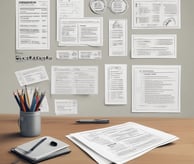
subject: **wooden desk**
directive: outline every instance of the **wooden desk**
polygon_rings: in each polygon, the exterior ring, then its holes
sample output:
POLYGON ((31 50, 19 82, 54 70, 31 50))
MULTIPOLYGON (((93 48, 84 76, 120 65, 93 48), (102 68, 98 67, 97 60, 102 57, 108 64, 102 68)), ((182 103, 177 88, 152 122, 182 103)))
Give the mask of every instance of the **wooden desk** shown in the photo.
MULTIPOLYGON (((42 164, 95 164, 96 162, 94 161, 75 145, 69 140, 64 136, 70 133, 92 129, 105 127, 131 121, 146 125, 175 135, 181 139, 174 143, 163 147, 157 148, 149 152, 144 155, 133 160, 127 163, 134 164, 171 164, 169 163, 178 164, 194 164, 194 119, 181 119, 159 118, 110 118, 110 124, 103 124, 95 125, 97 124, 81 125, 75 124, 75 120, 78 118, 54 117, 42 117, 42 131, 40 137, 45 135, 52 136, 61 140, 69 144, 72 151, 69 155, 65 155, 42 162, 42 164)), ((18 159, 15 155, 9 152, 10 148, 11 148, 31 140, 37 138, 37 137, 28 138, 20 136, 18 127, 17 122, 17 115, 0 115, 0 155, 1 159, 0 163, 5 164, 10 164, 14 161, 18 159)), ((28 162, 20 160, 17 164, 25 164, 28 162)))

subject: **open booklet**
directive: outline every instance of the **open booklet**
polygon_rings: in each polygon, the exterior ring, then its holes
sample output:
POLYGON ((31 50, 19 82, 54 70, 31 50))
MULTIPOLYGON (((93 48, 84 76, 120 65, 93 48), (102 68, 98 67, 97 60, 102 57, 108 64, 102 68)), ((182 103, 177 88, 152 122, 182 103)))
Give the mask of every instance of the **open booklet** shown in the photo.
POLYGON ((69 145, 55 138, 49 136, 45 136, 28 142, 11 149, 11 153, 12 152, 20 156, 21 158, 25 159, 31 163, 36 163, 52 158, 56 157, 60 155, 65 154, 70 152, 69 145))
POLYGON ((105 128, 98 129, 69 134, 67 137, 87 153, 95 160, 99 163, 108 164, 112 163, 121 164, 138 157, 155 148, 175 141, 180 138, 173 135, 145 126, 132 122, 128 122, 126 123, 117 125, 105 128))

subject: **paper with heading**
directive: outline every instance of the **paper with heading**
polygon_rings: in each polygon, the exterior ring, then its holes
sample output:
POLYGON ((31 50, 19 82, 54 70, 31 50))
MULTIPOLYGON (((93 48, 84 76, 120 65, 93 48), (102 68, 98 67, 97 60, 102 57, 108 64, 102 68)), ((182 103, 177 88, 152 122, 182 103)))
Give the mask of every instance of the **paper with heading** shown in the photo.
POLYGON ((106 64, 105 67, 105 104, 110 105, 128 104, 127 103, 127 65, 125 64, 106 64))
MULTIPOLYGON (((57 29, 59 29, 60 25, 62 19, 73 18, 83 18, 84 16, 84 0, 57 0, 57 29)), ((57 30, 57 40, 59 40, 59 34, 60 36, 59 30, 57 30)))
POLYGON ((52 66, 51 75, 51 94, 81 94, 85 95, 92 94, 98 94, 98 67, 96 66, 52 66))
POLYGON ((132 28, 135 29, 179 29, 181 26, 181 11, 180 0, 132 0, 132 28))
POLYGON ((176 35, 172 35, 173 34, 169 35, 132 35, 132 52, 131 54, 132 58, 176 58, 177 43, 177 39, 176 35))
POLYGON ((69 19, 62 19, 60 22, 59 29, 58 27, 59 39, 59 46, 102 46, 103 44, 103 18, 101 17, 94 17, 96 18, 89 17, 89 18, 69 19))
POLYGON ((133 65, 132 68, 132 112, 180 112, 180 101, 181 93, 180 95, 181 79, 181 66, 177 65, 133 65))
POLYGON ((127 26, 127 20, 123 19, 113 19, 109 20, 109 56, 127 56, 128 43, 127 26))
POLYGON ((98 129, 74 133, 67 135, 68 138, 82 149, 92 157, 96 162, 106 164, 114 163, 117 164, 121 164, 125 163, 146 153, 158 147, 175 141, 179 139, 177 136, 158 130, 145 126, 132 122, 125 123, 109 127, 98 129))
POLYGON ((44 66, 37 66, 39 67, 35 67, 22 70, 18 71, 15 72, 15 74, 20 85, 21 86, 28 85, 44 81, 49 79, 45 68, 44 66))
POLYGON ((77 100, 67 99, 56 99, 55 102, 55 111, 56 115, 72 114, 77 114, 77 110, 78 106, 77 104, 77 100))
POLYGON ((50 47, 50 0, 35 0, 31 1, 27 0, 16 0, 16 49, 19 50, 34 50, 49 49, 50 47))

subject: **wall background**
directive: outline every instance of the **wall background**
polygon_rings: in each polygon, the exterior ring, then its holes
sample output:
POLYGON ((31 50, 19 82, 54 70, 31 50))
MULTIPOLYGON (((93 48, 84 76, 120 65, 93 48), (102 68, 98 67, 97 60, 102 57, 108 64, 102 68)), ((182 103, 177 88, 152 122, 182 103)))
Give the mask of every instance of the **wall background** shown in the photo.
MULTIPOLYGON (((193 19, 194 12, 193 8, 194 4, 194 0, 181 0, 181 29, 173 30, 131 30, 131 1, 129 0, 129 7, 127 13, 120 15, 114 15, 108 10, 102 15, 104 19, 104 46, 95 49, 101 49, 103 54, 102 59, 100 60, 85 60, 63 61, 56 60, 55 55, 56 50, 65 49, 76 49, 80 50, 89 49, 93 49, 90 47, 58 47, 56 40, 56 1, 50 0, 51 10, 51 33, 50 35, 51 39, 50 50, 46 51, 15 51, 15 0, 0 0, 0 7, 0 54, 0 99, 1 105, 0 110, 0 114, 8 113, 11 114, 19 113, 18 107, 13 97, 12 92, 20 87, 15 75, 15 71, 29 68, 42 65, 46 67, 49 78, 51 73, 51 65, 78 65, 76 66, 84 65, 99 65, 99 91, 98 95, 78 96, 80 95, 50 95, 50 80, 35 84, 30 86, 39 87, 42 91, 46 90, 46 95, 49 105, 49 113, 43 113, 43 115, 55 115, 54 108, 54 99, 78 99, 78 114, 74 116, 111 116, 150 117, 194 117, 194 48, 194 17, 193 19), (157 65, 157 64, 164 65, 182 65, 181 80, 181 113, 131 113, 131 66, 134 64, 144 65, 148 64, 157 65), (131 43, 131 34, 177 34, 177 59, 130 59, 131 43), (104 64, 128 64, 128 104, 121 106, 104 106, 104 64), (128 19, 128 57, 108 57, 108 20, 112 18, 121 18, 128 19), (51 61, 34 61, 16 62, 15 57, 16 53, 22 53, 27 56, 30 55, 37 55, 42 56, 47 55, 53 58, 51 61)), ((85 0, 85 17, 94 17, 98 15, 92 13, 88 6, 90 0, 85 0)))

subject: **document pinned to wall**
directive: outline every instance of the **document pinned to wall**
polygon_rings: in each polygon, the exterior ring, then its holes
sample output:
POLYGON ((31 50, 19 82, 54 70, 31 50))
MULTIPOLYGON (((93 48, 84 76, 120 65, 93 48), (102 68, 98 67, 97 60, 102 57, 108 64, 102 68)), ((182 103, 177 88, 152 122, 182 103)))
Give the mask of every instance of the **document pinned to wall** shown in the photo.
POLYGON ((89 60, 100 59, 102 58, 102 51, 100 50, 80 50, 79 53, 79 59, 85 59, 89 60))
POLYGON ((59 29, 58 27, 59 41, 59 46, 102 46, 103 44, 103 18, 101 17, 97 17, 91 18, 90 16, 90 18, 70 19, 62 19, 60 22, 59 29))
POLYGON ((109 3, 109 7, 112 13, 117 14, 122 14, 126 12, 128 8, 128 1, 126 0, 111 0, 109 3))
POLYGON ((132 0, 132 29, 179 29, 181 26, 181 13, 180 0, 132 0))
POLYGON ((66 18, 83 18, 84 16, 84 0, 57 0, 57 16, 58 20, 66 18))
POLYGON ((21 86, 28 85, 44 81, 49 79, 45 68, 44 66, 37 66, 39 67, 35 67, 31 68, 18 71, 15 72, 15 74, 20 85, 21 86))
POLYGON ((94 94, 98 94, 98 66, 52 66, 51 75, 51 94, 76 94, 83 95, 94 94))
POLYGON ((105 67, 105 104, 110 105, 120 105, 127 104, 127 65, 125 64, 106 64, 105 67))
POLYGON ((45 96, 40 106, 41 107, 39 107, 41 112, 49 112, 49 107, 47 97, 45 96))
POLYGON ((16 0, 16 49, 19 50, 35 50, 50 49, 50 0, 35 0, 31 1, 27 0, 16 0))
POLYGON ((60 115, 71 114, 76 114, 78 113, 77 110, 78 107, 77 100, 73 99, 56 99, 55 102, 55 111, 56 115, 60 115))
POLYGON ((180 99, 181 93, 180 95, 181 79, 181 66, 179 65, 133 65, 132 68, 132 112, 180 112, 180 99))
POLYGON ((113 19, 109 20, 109 56, 127 56, 128 42, 127 25, 127 20, 121 19, 113 19))
POLYGON ((56 58, 60 60, 74 60, 78 59, 79 55, 78 51, 76 50, 57 50, 56 53, 56 58))
MULTIPOLYGON (((60 24, 62 19, 73 18, 83 18, 84 16, 84 0, 57 0, 57 30, 60 26, 60 24)), ((58 32, 57 35, 57 41, 58 39, 60 34, 58 32)), ((59 31, 58 29, 57 32, 59 31)))
POLYGON ((132 51, 131 56, 133 58, 176 58, 177 54, 177 39, 176 35, 172 34, 170 35, 132 35, 132 42, 131 40, 132 46, 131 46, 132 51))
POLYGON ((92 12, 96 14, 102 14, 106 11, 107 5, 107 0, 90 0, 89 6, 92 12))

